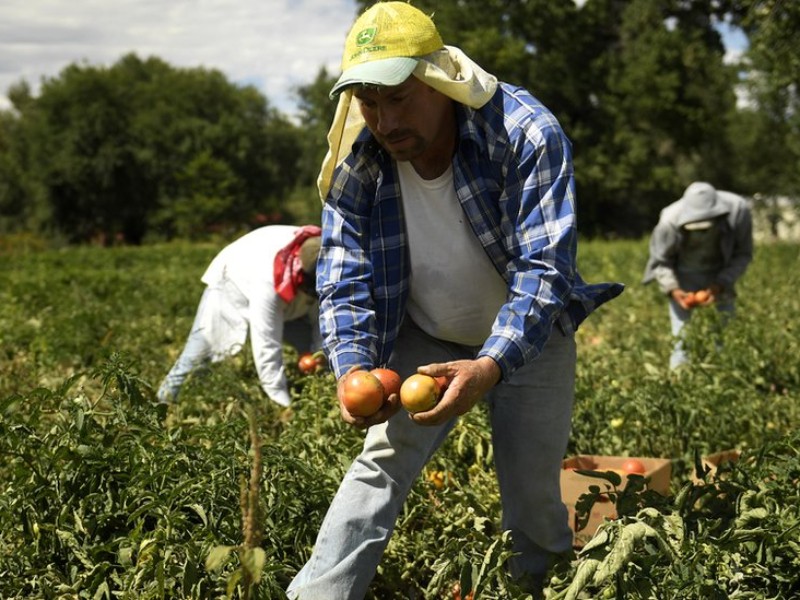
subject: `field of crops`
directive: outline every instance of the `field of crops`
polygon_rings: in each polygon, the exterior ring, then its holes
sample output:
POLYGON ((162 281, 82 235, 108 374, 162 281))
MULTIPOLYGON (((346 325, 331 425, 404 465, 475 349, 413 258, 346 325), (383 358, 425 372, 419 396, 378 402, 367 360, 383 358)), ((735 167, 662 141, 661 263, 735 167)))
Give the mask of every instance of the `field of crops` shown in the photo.
MULTIPOLYGON (((153 392, 183 346, 202 290, 199 277, 221 244, 0 252, 0 598, 284 598, 283 589, 309 555, 320 522, 341 477, 360 446, 361 434, 340 422, 331 374, 302 375, 290 367, 294 403, 287 411, 265 400, 247 351, 190 379, 182 392, 182 402, 165 413, 153 407, 153 392)), ((607 524, 583 551, 554 565, 546 598, 799 598, 800 558, 800 245, 762 245, 742 283, 736 318, 723 329, 712 310, 697 311, 687 343, 694 360, 687 369, 671 374, 667 368, 671 342, 665 301, 655 288, 639 284, 647 252, 646 241, 584 242, 579 255, 582 274, 587 281, 614 280, 628 284, 623 295, 594 314, 578 332, 579 360, 573 432, 568 453, 662 457, 672 460, 672 495, 660 498, 634 484, 616 492, 610 478, 597 483, 618 497, 618 519, 607 524), (742 450, 742 460, 724 470, 720 479, 691 484, 696 456, 729 449, 742 450)), ((481 599, 527 599, 504 574, 509 544, 499 527, 499 506, 485 409, 477 406, 458 426, 413 489, 369 595, 378 600, 452 598, 455 581, 481 599)), ((287 360, 293 368, 299 350, 286 347, 287 360)))

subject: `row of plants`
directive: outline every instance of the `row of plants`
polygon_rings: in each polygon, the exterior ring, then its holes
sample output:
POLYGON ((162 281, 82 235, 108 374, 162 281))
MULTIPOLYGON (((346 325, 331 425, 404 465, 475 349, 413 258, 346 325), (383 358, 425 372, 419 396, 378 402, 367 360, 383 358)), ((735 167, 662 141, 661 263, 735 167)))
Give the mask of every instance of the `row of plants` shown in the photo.
MULTIPOLYGON (((216 249, 211 245, 173 245, 138 248, 82 249, 5 254, 0 265, 0 457, 0 598, 283 598, 286 585, 309 556, 318 526, 345 470, 360 447, 361 434, 340 421, 331 373, 303 374, 296 366, 301 349, 285 348, 294 404, 285 410, 267 401, 259 388, 251 357, 246 351, 189 379, 178 404, 163 412, 153 405, 153 392, 183 346, 201 291, 199 276, 216 249)), ((656 290, 638 284, 647 249, 644 242, 586 242, 581 249, 581 272, 588 281, 615 280, 627 283, 626 293, 591 317, 579 330, 579 362, 573 430, 568 453, 663 457, 672 460, 672 490, 666 498, 647 491, 636 477, 623 488, 613 475, 598 475, 598 493, 617 500, 619 519, 606 524, 583 550, 556 563, 546 593, 549 598, 612 598, 693 597, 792 598, 799 594, 795 575, 800 567, 798 424, 800 420, 798 346, 797 245, 761 246, 741 285, 737 317, 723 328, 712 310, 697 310, 687 343, 694 360, 688 368, 674 373, 667 369, 670 341, 665 301, 656 290), (742 450, 740 462, 721 469, 720 478, 692 482, 698 456, 731 448, 742 450)), ((454 598, 454 585, 477 598, 528 598, 505 574, 511 546, 499 523, 500 512, 486 411, 479 406, 461 420, 414 487, 370 592, 372 599, 454 598)))

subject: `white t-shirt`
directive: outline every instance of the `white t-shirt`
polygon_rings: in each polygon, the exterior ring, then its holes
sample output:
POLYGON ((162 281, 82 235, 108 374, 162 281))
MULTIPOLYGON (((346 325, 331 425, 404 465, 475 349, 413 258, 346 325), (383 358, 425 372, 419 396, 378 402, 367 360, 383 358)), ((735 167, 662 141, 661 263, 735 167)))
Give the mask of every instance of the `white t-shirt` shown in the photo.
POLYGON ((504 279, 497 271, 472 230, 456 196, 451 166, 441 177, 427 181, 417 174, 410 162, 397 162, 399 178, 408 237, 411 266, 409 315, 424 331, 436 338, 467 345, 482 345, 491 332, 491 328, 499 310, 506 300, 508 289, 504 279))

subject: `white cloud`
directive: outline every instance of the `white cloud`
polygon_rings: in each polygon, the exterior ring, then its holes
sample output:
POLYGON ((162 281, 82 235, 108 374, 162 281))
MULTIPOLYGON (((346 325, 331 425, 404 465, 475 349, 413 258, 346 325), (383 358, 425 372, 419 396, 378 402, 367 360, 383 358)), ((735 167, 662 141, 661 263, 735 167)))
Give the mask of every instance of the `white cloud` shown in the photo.
MULTIPOLYGON (((5 96, 9 87, 24 78, 38 94, 40 79, 57 77, 63 68, 75 62, 109 67, 126 54, 133 52, 143 59, 154 55, 177 67, 205 67, 221 70, 229 80, 242 85, 251 84, 260 89, 273 106, 288 114, 295 112, 294 88, 311 82, 323 65, 333 74, 337 73, 345 36, 356 15, 356 0, 173 0, 0 0, 0 110, 11 106, 5 96)), ((721 30, 731 58, 746 48, 746 41, 741 32, 722 23, 721 30)))
POLYGON ((294 87, 310 83, 323 65, 333 74, 337 73, 345 36, 356 15, 355 0, 142 0, 1 0, 0 5, 0 109, 10 106, 5 95, 10 87, 24 78, 38 94, 41 79, 57 77, 63 68, 75 62, 109 67, 125 54, 133 52, 143 59, 155 56, 176 67, 202 67, 221 70, 232 83, 256 85, 273 105, 289 115, 295 111, 294 87))

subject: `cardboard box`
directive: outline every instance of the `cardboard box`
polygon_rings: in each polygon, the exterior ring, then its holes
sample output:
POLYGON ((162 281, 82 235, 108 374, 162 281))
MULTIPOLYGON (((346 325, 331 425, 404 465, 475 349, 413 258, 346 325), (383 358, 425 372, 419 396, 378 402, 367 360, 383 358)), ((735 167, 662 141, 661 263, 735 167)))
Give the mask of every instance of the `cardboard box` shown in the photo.
MULTIPOLYGON (((583 529, 577 531, 577 518, 575 506, 581 495, 589 492, 589 487, 593 485, 599 486, 600 490, 611 489, 611 484, 604 480, 575 473, 575 469, 600 471, 613 470, 621 471, 624 463, 631 458, 635 458, 643 463, 645 467, 644 477, 649 480, 647 488, 667 496, 670 489, 671 463, 669 459, 642 457, 628 457, 589 455, 579 455, 565 459, 562 463, 561 480, 561 489, 562 499, 568 510, 570 526, 574 533, 573 545, 577 548, 586 544, 592 537, 601 523, 608 519, 616 518, 616 505, 612 502, 596 502, 589 516, 589 520, 583 529)), ((620 487, 624 489, 625 483, 624 479, 620 487)))
MULTIPOLYGON (((701 460, 703 467, 710 469, 706 481, 708 481, 715 476, 717 470, 723 463, 732 462, 738 462, 741 454, 740 450, 735 450, 731 449, 715 453, 702 457, 701 460)), ((696 483, 701 483, 703 480, 697 476, 697 472, 692 472, 692 480, 696 483)))

